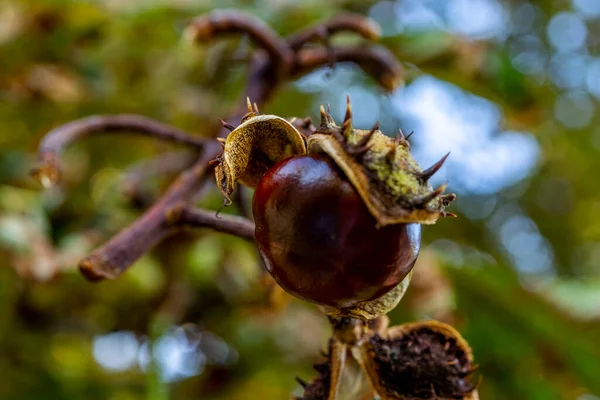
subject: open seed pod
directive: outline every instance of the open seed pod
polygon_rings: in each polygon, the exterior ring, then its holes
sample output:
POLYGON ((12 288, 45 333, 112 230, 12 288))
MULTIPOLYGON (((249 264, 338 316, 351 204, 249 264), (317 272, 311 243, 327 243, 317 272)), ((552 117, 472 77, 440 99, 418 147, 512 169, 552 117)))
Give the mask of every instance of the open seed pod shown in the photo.
POLYGON ((241 124, 237 127, 226 125, 232 129, 224 144, 224 150, 221 156, 217 159, 218 164, 215 168, 215 174, 218 187, 229 204, 231 201, 230 197, 234 190, 235 184, 238 180, 245 185, 254 188, 265 173, 276 163, 281 160, 297 154, 304 154, 306 150, 305 140, 298 130, 288 121, 275 115, 261 115, 256 105, 252 106, 248 98, 248 114, 242 119, 241 124))
POLYGON ((472 352, 468 344, 455 329, 448 325, 435 321, 399 325, 390 329, 384 334, 375 334, 365 341, 360 350, 360 359, 374 389, 384 400, 447 399, 478 400, 476 383, 472 382, 474 369, 472 352))
POLYGON ((321 106, 321 124, 308 139, 308 152, 326 152, 344 172, 357 190, 371 213, 375 218, 380 226, 402 223, 434 224, 441 216, 454 216, 443 209, 456 198, 454 194, 443 195, 445 184, 433 190, 428 181, 441 167, 447 156, 426 170, 422 170, 411 156, 408 142, 401 133, 394 139, 384 135, 378 128, 377 124, 370 130, 354 129, 352 125, 352 113, 349 97, 344 121, 341 126, 337 126, 330 114, 321 106))
POLYGON ((434 321, 406 324, 390 328, 387 327, 388 317, 380 317, 374 320, 366 322, 350 318, 330 318, 334 331, 329 343, 326 361, 314 365, 318 375, 310 384, 298 379, 305 390, 301 400, 347 400, 379 398, 385 400, 417 400, 421 399, 478 400, 476 385, 471 381, 474 369, 471 349, 457 331, 449 325, 434 321))

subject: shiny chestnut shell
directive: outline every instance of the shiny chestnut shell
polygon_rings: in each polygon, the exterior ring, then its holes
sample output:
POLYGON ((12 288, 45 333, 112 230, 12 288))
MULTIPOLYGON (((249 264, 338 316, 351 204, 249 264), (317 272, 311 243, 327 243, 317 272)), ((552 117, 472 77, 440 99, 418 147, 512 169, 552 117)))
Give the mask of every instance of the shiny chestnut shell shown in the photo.
POLYGON ((420 245, 420 224, 398 224, 377 228, 375 219, 369 212, 359 194, 333 160, 325 153, 309 153, 280 161, 263 176, 256 189, 253 202, 253 211, 256 227, 255 236, 263 260, 268 271, 284 290, 297 297, 315 303, 339 308, 350 307, 360 302, 375 299, 388 292, 407 276, 416 261, 420 245))

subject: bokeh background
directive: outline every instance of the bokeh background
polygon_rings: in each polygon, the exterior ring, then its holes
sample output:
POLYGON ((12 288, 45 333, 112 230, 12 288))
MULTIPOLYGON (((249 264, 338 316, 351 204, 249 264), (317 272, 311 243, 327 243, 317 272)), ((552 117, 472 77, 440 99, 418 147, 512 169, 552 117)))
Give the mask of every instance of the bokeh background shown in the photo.
MULTIPOLYGON (((185 20, 218 7, 233 7, 257 15, 283 35, 346 10, 368 15, 383 26, 381 43, 395 53, 406 69, 406 86, 388 95, 355 67, 343 65, 317 71, 284 87, 262 112, 318 118, 318 105, 329 103, 336 119, 342 116, 346 93, 353 99, 356 126, 367 128, 380 119, 384 132, 416 131, 411 140, 415 158, 426 167, 451 150, 451 156, 433 183, 447 181, 460 198, 451 209, 460 218, 425 227, 423 249, 408 296, 390 316, 395 323, 434 318, 454 324, 471 343, 483 378, 480 389, 482 399, 599 400, 600 391, 600 141, 600 0, 443 0, 352 1, 276 0, 249 1, 157 0, 5 0, 0 2, 0 377, 0 400, 48 399, 283 399, 302 392, 293 377, 313 378, 311 367, 330 332, 326 320, 317 309, 270 288, 251 245, 238 239, 206 231, 172 237, 143 258, 119 280, 90 285, 77 273, 76 264, 81 257, 135 218, 169 181, 170 177, 137 179, 149 167, 142 160, 166 153, 180 160, 190 156, 173 146, 124 135, 91 138, 70 147, 64 156, 65 175, 62 184, 44 192, 28 174, 35 161, 36 147, 45 131, 73 119, 93 114, 139 112, 202 136, 239 104, 250 43, 244 38, 225 39, 197 47, 180 39, 185 20)), ((212 186, 198 204, 216 210, 222 199, 212 186)), ((362 40, 344 34, 333 43, 352 44, 362 40)))

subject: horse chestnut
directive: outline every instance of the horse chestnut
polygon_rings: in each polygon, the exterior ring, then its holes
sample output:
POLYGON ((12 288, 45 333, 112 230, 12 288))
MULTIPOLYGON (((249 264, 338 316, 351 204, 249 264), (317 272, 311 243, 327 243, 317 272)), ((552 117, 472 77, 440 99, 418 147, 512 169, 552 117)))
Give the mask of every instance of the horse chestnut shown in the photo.
POLYGON ((420 224, 433 224, 441 217, 454 215, 444 210, 455 198, 454 194, 444 194, 445 184, 434 189, 428 181, 441 167, 446 157, 423 171, 410 154, 410 145, 401 132, 393 139, 382 133, 377 124, 369 130, 355 129, 352 124, 352 109, 348 98, 344 122, 338 126, 330 114, 321 106, 321 124, 317 127, 312 126, 311 120, 293 118, 288 121, 275 115, 261 115, 256 106, 247 101, 248 111, 238 127, 223 125, 232 131, 223 144, 223 152, 216 160, 215 175, 217 184, 228 204, 237 182, 256 188, 253 207, 256 228, 255 238, 267 269, 282 288, 295 296, 320 305, 322 310, 331 317, 347 317, 369 320, 385 314, 396 306, 407 288, 420 245, 420 224))
POLYGON ((255 237, 266 268, 282 288, 294 296, 314 303, 339 308, 351 307, 360 302, 376 299, 393 289, 408 275, 416 260, 420 245, 420 224, 394 224, 377 228, 377 222, 366 206, 362 198, 343 172, 327 154, 316 152, 296 156, 279 161, 262 178, 257 185, 253 202, 253 211, 256 227, 255 237))

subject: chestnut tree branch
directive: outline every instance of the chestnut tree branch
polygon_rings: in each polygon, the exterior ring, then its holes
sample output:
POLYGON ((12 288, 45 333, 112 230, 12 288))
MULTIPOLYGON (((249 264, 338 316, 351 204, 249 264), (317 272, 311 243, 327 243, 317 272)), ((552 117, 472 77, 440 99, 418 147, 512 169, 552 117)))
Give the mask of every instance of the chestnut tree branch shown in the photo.
MULTIPOLYGON (((159 242, 176 231, 177 210, 189 203, 195 193, 202 185, 206 179, 210 178, 213 167, 209 162, 217 157, 222 152, 222 146, 217 140, 206 143, 198 159, 193 166, 182 172, 158 201, 136 220, 118 233, 80 262, 79 267, 82 273, 88 280, 95 281, 106 279, 115 279, 127 270, 137 259, 150 250, 159 242)), ((246 95, 261 104, 271 95, 275 88, 278 79, 272 73, 273 66, 266 57, 257 57, 251 65, 246 95)), ((247 105, 242 105, 234 115, 227 120, 238 121, 247 113, 247 105)), ((230 131, 219 124, 216 137, 226 137, 230 131)))
POLYGON ((136 220, 118 233, 80 262, 79 267, 84 276, 90 280, 113 279, 119 276, 140 257, 151 249, 159 242, 174 232, 174 226, 171 214, 173 209, 183 206, 201 185, 210 169, 208 163, 222 148, 218 142, 214 141, 207 144, 197 162, 190 168, 181 173, 176 181, 172 183, 166 192, 158 201, 136 220))
POLYGON ((296 55, 296 59, 292 71, 292 76, 302 76, 318 68, 330 65, 332 61, 336 63, 350 62, 355 64, 374 79, 385 89, 389 91, 393 91, 403 83, 403 68, 393 54, 387 49, 380 47, 361 48, 357 47, 346 47, 342 48, 336 47, 331 49, 319 48, 301 49, 296 55))
POLYGON ((73 121, 55 128, 45 135, 40 144, 38 151, 38 167, 32 172, 44 186, 49 186, 57 182, 60 178, 59 157, 66 146, 75 141, 90 135, 119 132, 129 132, 162 140, 191 146, 195 148, 201 148, 208 142, 205 138, 194 136, 174 127, 143 116, 122 114, 124 115, 104 115, 92 116, 73 121))
POLYGON ((134 202, 141 204, 148 204, 148 195, 144 187, 146 182, 151 179, 159 177, 167 177, 175 175, 180 172, 189 167, 197 160, 198 154, 190 151, 180 150, 160 154, 155 157, 137 162, 125 171, 122 186, 124 194, 134 202))
POLYGON ((228 215, 223 215, 217 216, 214 211, 210 211, 185 207, 176 213, 175 224, 179 227, 204 228, 209 228, 215 231, 231 234, 254 243, 254 236, 255 228, 254 223, 247 218, 238 216, 228 215))
POLYGON ((379 26, 370 19, 358 14, 345 13, 334 17, 327 21, 315 25, 288 37, 287 41, 289 45, 293 50, 297 51, 303 46, 313 41, 321 41, 326 43, 331 36, 337 33, 344 32, 356 34, 361 36, 367 40, 373 41, 379 38, 380 32, 379 26))
POLYGON ((196 42, 201 42, 210 40, 220 35, 234 33, 243 33, 248 35, 257 45, 268 53, 271 61, 280 65, 282 69, 287 70, 291 64, 293 57, 293 52, 282 38, 269 27, 256 17, 233 10, 219 10, 196 18, 191 21, 187 28, 186 36, 196 42))

